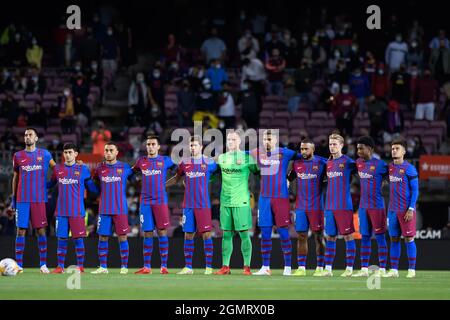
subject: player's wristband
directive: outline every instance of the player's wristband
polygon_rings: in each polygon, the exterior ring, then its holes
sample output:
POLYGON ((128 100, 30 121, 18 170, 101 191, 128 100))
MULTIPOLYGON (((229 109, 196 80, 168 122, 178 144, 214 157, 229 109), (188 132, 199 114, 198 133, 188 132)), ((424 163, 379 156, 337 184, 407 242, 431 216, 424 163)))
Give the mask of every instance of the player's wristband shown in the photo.
POLYGON ((416 211, 415 210, 415 208, 411 207, 409 207, 408 210, 416 211))

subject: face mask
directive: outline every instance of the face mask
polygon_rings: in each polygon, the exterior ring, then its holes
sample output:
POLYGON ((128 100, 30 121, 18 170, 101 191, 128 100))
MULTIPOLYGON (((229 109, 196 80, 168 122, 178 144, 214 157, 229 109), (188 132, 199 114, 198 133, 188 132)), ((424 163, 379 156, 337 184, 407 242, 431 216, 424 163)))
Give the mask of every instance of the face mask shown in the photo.
POLYGON ((290 34, 284 34, 284 39, 286 40, 290 40, 291 36, 290 34))
POLYGON ((221 68, 221 64, 216 64, 215 67, 216 69, 220 69, 221 68))
POLYGON ((238 130, 242 130, 245 128, 241 125, 237 125, 236 128, 238 130))
POLYGON ((36 45, 37 43, 36 39, 35 41, 34 39, 32 42, 33 45, 36 45))
POLYGON ((52 141, 54 145, 58 145, 59 144, 59 140, 56 139, 52 141))
POLYGON ((67 41, 66 39, 66 44, 69 45, 71 45, 72 41, 73 40, 68 39, 67 41))
POLYGON ((206 90, 209 90, 211 87, 211 85, 209 84, 205 84, 204 86, 206 90))
POLYGON ((357 72, 353 74, 357 77, 361 76, 361 73, 359 72, 357 72))
POLYGON ((160 72, 159 71, 155 71, 154 73, 153 71, 153 77, 157 79, 160 77, 160 72))
POLYGON ((81 68, 79 65, 77 65, 73 68, 75 68, 75 70, 79 71, 81 68))
POLYGON ((396 41, 399 42, 403 41, 402 40, 402 37, 396 37, 396 41))
POLYGON ((416 48, 417 47, 417 43, 415 42, 414 42, 411 44, 412 48, 416 48))
POLYGON ((135 195, 135 191, 137 191, 133 188, 131 188, 129 189, 129 193, 131 196, 135 195))
POLYGON ((132 212, 136 212, 137 208, 137 206, 135 205, 131 205, 130 208, 131 213, 132 212))
POLYGON ((248 84, 244 83, 241 85, 241 90, 244 90, 242 91, 248 90, 248 84))
POLYGON ((246 38, 251 38, 252 36, 250 32, 247 32, 245 35, 246 38))
POLYGON ((413 76, 417 76, 418 75, 418 71, 417 70, 413 70, 412 72, 411 70, 411 75, 413 76))
POLYGON ((219 127, 220 129, 224 129, 225 127, 225 123, 222 121, 219 122, 219 127))
POLYGON ((151 111, 153 114, 157 114, 159 110, 157 107, 153 107, 151 110, 151 111))
POLYGON ((344 94, 348 94, 349 92, 349 90, 347 89, 343 89, 342 92, 344 94))
POLYGON ((144 78, 142 77, 138 77, 137 80, 137 82, 142 83, 144 80, 144 78))
POLYGON ((223 92, 223 95, 226 99, 228 97, 229 93, 227 92, 223 92))
POLYGON ((7 71, 3 72, 3 74, 4 78, 8 78, 9 77, 9 73, 10 72, 7 71))
POLYGON ((67 98, 70 94, 70 91, 68 90, 64 90, 64 94, 67 98))
POLYGON ((37 76, 33 76, 31 79, 33 80, 31 81, 37 82, 38 81, 38 77, 37 76))
POLYGON ((355 52, 358 50, 358 47, 354 46, 352 46, 351 49, 354 53, 355 52))
POLYGON ((383 70, 379 70, 378 73, 379 75, 383 75, 384 73, 384 71, 383 70))
POLYGON ((92 64, 91 67, 92 69, 96 70, 98 66, 97 64, 92 64))
POLYGON ((308 40, 308 37, 302 37, 302 41, 305 42, 309 41, 308 40))
POLYGON ((340 52, 335 52, 334 54, 335 58, 339 58, 340 56, 340 52))
POLYGON ((108 30, 107 33, 110 37, 113 33, 113 31, 112 30, 108 30))

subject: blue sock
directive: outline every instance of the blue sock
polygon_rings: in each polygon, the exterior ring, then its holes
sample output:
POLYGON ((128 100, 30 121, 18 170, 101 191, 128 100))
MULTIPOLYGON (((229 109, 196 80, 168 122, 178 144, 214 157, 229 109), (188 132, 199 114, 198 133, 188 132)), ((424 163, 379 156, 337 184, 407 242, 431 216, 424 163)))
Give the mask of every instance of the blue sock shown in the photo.
POLYGON ((98 246, 98 252, 100 264, 100 267, 105 268, 107 268, 108 247, 108 241, 100 241, 99 239, 98 246))
POLYGON ((168 252, 169 248, 168 237, 166 236, 160 236, 159 239, 159 247, 161 259, 161 267, 163 267, 167 268, 168 252))
POLYGON ((334 261, 336 250, 336 241, 326 241, 325 256, 325 265, 328 266, 332 266, 334 261))
POLYGON ((85 250, 84 243, 84 239, 82 238, 76 238, 78 239, 74 239, 75 245, 75 250, 76 254, 77 264, 78 267, 82 267, 84 266, 85 250))
POLYGON ((306 255, 302 255, 298 254, 297 257, 298 267, 305 267, 306 265, 306 261, 307 257, 306 255))
POLYGON ((386 268, 387 260, 387 254, 388 250, 387 249, 387 245, 386 241, 385 234, 378 234, 377 236, 376 234, 376 239, 378 247, 378 251, 379 267, 382 268, 386 268))
POLYGON ((17 235, 16 238, 15 251, 16 255, 15 256, 17 264, 22 268, 23 266, 23 257, 25 245, 25 238, 26 237, 17 235))
POLYGON ((280 236, 281 240, 281 244, 284 258, 285 267, 291 267, 292 263, 291 264, 292 254, 292 243, 289 234, 288 228, 278 228, 278 232, 280 236))
POLYGON ((322 267, 323 269, 324 265, 324 255, 318 255, 317 258, 317 267, 322 267))
POLYGON ((356 251, 356 244, 354 240, 348 240, 350 241, 346 241, 346 267, 350 267, 353 268, 354 264, 355 257, 356 251))
POLYGON ((390 257, 391 269, 395 269, 398 270, 400 256, 401 254, 401 245, 400 241, 394 242, 393 240, 391 243, 390 253, 390 257))
POLYGON ((143 241, 143 249, 144 267, 151 269, 151 260, 153 249, 153 237, 145 237, 143 241))
POLYGON ((184 251, 185 263, 185 267, 192 269, 192 261, 194 250, 194 240, 185 239, 184 242, 184 251))
POLYGON ((39 258, 40 256, 40 266, 46 265, 47 255, 47 239, 45 235, 43 236, 38 236, 39 258))
POLYGON ((369 236, 362 236, 361 243, 360 253, 361 265, 362 268, 368 268, 369 264, 370 257, 371 253, 371 237, 369 236))
POLYGON ((204 240, 204 252, 206 264, 207 269, 208 268, 212 268, 213 252, 213 240, 210 238, 204 240))
POLYGON ((416 245, 414 240, 413 240, 409 242, 406 242, 407 255, 408 257, 409 269, 414 269, 415 271, 416 264, 416 260, 417 250, 416 245))
POLYGON ((271 237, 272 233, 272 227, 261 227, 261 245, 262 265, 266 267, 270 267, 270 262, 272 246, 272 241, 271 237))
POLYGON ((121 263, 121 268, 127 268, 128 266, 129 251, 129 247, 128 240, 124 240, 126 241, 119 242, 120 249, 121 263))
POLYGON ((65 264, 65 259, 67 252, 68 240, 66 239, 58 239, 57 246, 57 259, 58 267, 64 268, 65 264))

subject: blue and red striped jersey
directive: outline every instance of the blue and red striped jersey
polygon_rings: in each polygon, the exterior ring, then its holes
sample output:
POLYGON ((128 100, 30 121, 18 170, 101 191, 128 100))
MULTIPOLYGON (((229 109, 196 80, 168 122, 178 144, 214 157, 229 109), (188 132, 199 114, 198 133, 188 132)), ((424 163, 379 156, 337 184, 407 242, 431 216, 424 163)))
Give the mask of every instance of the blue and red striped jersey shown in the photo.
POLYGON ((94 179, 99 180, 100 184, 100 195, 99 214, 114 215, 128 214, 126 191, 127 181, 133 174, 133 172, 128 164, 118 161, 112 165, 104 162, 99 164, 96 169, 94 175, 94 179))
POLYGON ((297 156, 297 152, 286 148, 278 148, 272 152, 266 152, 265 150, 255 149, 249 153, 257 160, 257 164, 260 170, 261 175, 260 182, 260 195, 265 197, 274 198, 287 198, 289 197, 287 181, 287 172, 290 160, 295 160, 297 156))
POLYGON ((384 161, 374 158, 367 161, 361 158, 356 161, 358 173, 360 180, 360 200, 359 207, 366 209, 381 209, 385 207, 382 192, 382 182, 384 177, 387 176, 388 170, 388 165, 384 161))
POLYGON ((46 149, 37 148, 32 152, 22 150, 15 153, 13 157, 13 167, 16 172, 18 172, 18 184, 16 192, 16 201, 19 202, 42 203, 47 202, 47 194, 46 183, 49 164, 52 159, 51 154, 46 149))
POLYGON ((355 161, 346 155, 343 155, 336 159, 329 159, 327 162, 327 190, 325 206, 325 210, 353 210, 352 200, 351 198, 350 189, 352 174, 356 172, 356 166, 355 161))
POLYGON ((177 175, 184 176, 185 188, 183 208, 211 208, 209 190, 208 186, 211 174, 215 172, 217 168, 216 163, 211 159, 201 156, 203 157, 197 159, 191 158, 182 161, 178 166, 177 175))
POLYGON ((140 200, 143 205, 167 204, 167 195, 165 185, 167 173, 168 170, 176 166, 173 162, 170 157, 158 155, 157 157, 153 158, 146 156, 140 157, 132 167, 134 171, 141 171, 142 175, 142 182, 140 200))
POLYGON ((406 161, 401 164, 395 164, 391 163, 389 167, 390 195, 389 204, 389 211, 405 211, 409 208, 415 208, 419 193, 418 176, 417 170, 413 165, 406 161))
POLYGON ((318 156, 314 156, 311 160, 300 159, 295 161, 293 165, 293 169, 295 173, 297 182, 296 209, 302 210, 315 211, 323 210, 323 195, 322 188, 326 170, 326 164, 327 160, 318 156))
POLYGON ((58 196, 55 214, 56 216, 75 217, 84 217, 85 215, 84 197, 86 181, 91 179, 90 171, 86 165, 79 165, 75 164, 70 166, 63 164, 58 164, 54 167, 51 182, 58 184, 58 196))

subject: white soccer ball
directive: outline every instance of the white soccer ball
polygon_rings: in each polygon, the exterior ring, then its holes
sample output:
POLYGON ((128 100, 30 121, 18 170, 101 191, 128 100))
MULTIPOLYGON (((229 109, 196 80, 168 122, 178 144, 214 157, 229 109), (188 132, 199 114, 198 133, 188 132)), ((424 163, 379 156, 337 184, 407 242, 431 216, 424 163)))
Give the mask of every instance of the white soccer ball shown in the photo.
POLYGON ((20 268, 14 259, 7 258, 0 261, 0 271, 3 276, 16 276, 20 269, 20 268))

